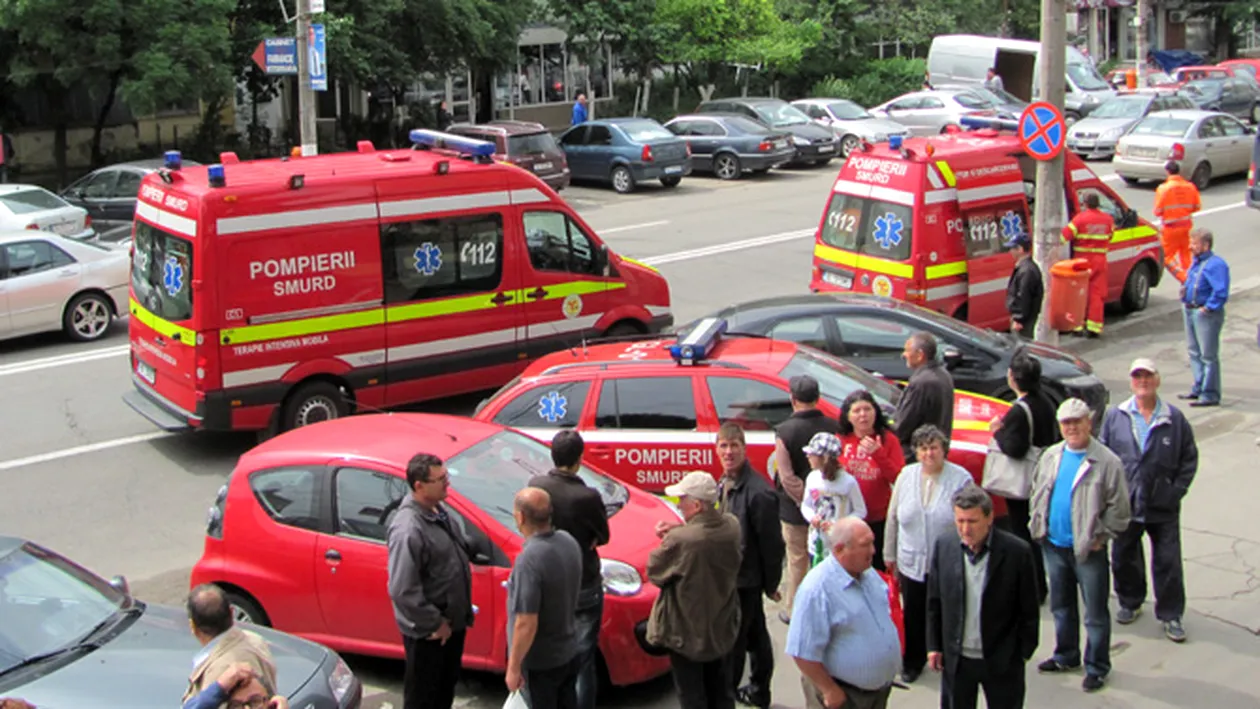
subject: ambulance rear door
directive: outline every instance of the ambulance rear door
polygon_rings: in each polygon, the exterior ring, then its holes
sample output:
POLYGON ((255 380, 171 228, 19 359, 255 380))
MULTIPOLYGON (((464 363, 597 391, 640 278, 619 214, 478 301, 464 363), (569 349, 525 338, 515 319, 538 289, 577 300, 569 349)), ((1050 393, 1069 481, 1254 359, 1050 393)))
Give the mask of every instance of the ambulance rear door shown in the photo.
POLYGON ((1014 236, 1030 234, 1027 199, 1020 165, 1015 158, 1003 156, 994 160, 987 156, 982 164, 955 170, 959 211, 963 222, 967 259, 968 289, 967 321, 978 326, 1004 330, 1009 326, 1009 316, 1005 304, 1006 287, 1013 269, 1013 259, 1004 244, 1014 236))

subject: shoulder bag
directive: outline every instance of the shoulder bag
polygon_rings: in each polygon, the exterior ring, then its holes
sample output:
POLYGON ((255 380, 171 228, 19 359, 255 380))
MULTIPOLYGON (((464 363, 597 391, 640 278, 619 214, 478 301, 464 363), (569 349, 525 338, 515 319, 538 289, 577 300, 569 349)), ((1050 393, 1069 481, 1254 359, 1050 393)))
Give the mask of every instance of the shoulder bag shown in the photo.
MULTIPOLYGON (((1026 500, 1030 497, 1033 470, 1042 453, 1042 448, 1030 444, 1028 450, 1022 458, 1017 459, 1003 454, 995 438, 990 440, 983 469, 982 488, 991 493, 1009 499, 1026 500)), ((1023 410, 1028 421, 1030 440, 1034 433, 1034 424, 1030 408, 1022 398, 1014 404, 1023 410)))

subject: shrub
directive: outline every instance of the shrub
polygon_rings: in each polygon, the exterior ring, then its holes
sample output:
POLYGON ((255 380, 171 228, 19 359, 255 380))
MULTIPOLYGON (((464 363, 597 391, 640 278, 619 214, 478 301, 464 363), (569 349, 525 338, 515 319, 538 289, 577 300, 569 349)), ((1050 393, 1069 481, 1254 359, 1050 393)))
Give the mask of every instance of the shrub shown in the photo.
POLYGON ((897 57, 889 59, 869 61, 857 75, 845 79, 829 76, 814 85, 811 95, 816 97, 845 98, 868 108, 882 103, 902 94, 918 90, 922 85, 926 69, 926 60, 897 57))

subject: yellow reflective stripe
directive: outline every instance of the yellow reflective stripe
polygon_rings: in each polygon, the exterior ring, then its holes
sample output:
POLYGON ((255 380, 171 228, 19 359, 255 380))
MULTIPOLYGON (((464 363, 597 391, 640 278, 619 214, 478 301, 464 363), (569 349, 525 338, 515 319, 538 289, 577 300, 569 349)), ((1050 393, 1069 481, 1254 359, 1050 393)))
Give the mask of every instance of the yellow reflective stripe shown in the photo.
POLYGON ((967 420, 955 420, 952 427, 956 430, 977 431, 989 432, 990 424, 988 421, 967 420))
POLYGON ((914 269, 913 265, 888 260, 875 257, 857 254, 821 244, 816 244, 815 256, 823 260, 832 262, 858 269, 905 278, 914 278, 914 269))
POLYGON ((935 163, 937 168, 941 173, 947 184, 951 188, 956 187, 956 178, 952 170, 946 161, 940 160, 935 163))
POLYGON ((1157 230, 1153 227, 1144 225, 1125 229, 1117 230, 1112 237, 1112 242, 1120 242, 1149 237, 1153 237, 1157 235, 1157 230))
POLYGON ((342 314, 331 315, 274 323, 245 326, 220 331, 220 344, 242 344, 344 330, 383 324, 385 311, 381 308, 342 314))
POLYGON ((1105 254, 1109 252, 1109 249, 1105 247, 1082 247, 1078 246, 1073 249, 1077 253, 1100 253, 1105 254))
POLYGON ((195 332, 190 329, 183 327, 159 317, 146 309, 133 299, 129 299, 129 309, 131 317, 149 327, 162 336, 178 341, 189 346, 195 345, 195 332))
POLYGON ((1067 226, 1071 230, 1073 234, 1078 235, 1080 233, 1078 228, 1075 224, 1070 222, 1067 226))
MULTIPOLYGON (((542 286, 548 293, 540 300, 549 300, 565 298, 570 295, 585 295, 621 289, 626 287, 625 282, 577 281, 542 286)), ((519 291, 524 295, 535 288, 530 288, 519 291)))
POLYGON ((655 267, 645 263, 639 260, 623 256, 621 258, 622 260, 647 269, 659 273, 659 269, 655 267))
POLYGON ((930 280, 940 278, 965 274, 967 271, 967 261, 958 261, 950 263, 933 265, 926 268, 926 278, 930 280))

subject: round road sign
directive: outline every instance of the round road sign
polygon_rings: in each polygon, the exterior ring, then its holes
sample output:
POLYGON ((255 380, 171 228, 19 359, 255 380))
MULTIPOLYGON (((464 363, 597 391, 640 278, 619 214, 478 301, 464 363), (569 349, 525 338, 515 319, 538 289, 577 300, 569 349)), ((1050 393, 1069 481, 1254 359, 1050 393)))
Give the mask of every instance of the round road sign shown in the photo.
POLYGON ((1035 159, 1043 161, 1052 160, 1060 154, 1064 146, 1067 130, 1062 113, 1058 108, 1048 102, 1035 102, 1028 106, 1021 114, 1018 125, 1018 132, 1022 145, 1029 155, 1035 159))

